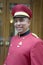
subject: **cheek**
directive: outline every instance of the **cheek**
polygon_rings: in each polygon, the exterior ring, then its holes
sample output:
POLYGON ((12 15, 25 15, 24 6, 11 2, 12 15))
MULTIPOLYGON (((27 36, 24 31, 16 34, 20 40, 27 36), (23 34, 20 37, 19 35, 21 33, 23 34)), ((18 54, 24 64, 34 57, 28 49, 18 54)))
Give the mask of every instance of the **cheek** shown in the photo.
POLYGON ((17 26, 16 22, 14 25, 15 29, 17 26))
POLYGON ((14 23, 14 26, 16 26, 16 23, 14 23))
POLYGON ((29 22, 26 23, 28 28, 30 26, 30 22, 29 22))
POLYGON ((27 22, 23 24, 26 26, 29 26, 29 23, 27 22))
POLYGON ((24 28, 26 29, 29 28, 30 24, 29 23, 25 23, 27 24, 24 24, 24 28))

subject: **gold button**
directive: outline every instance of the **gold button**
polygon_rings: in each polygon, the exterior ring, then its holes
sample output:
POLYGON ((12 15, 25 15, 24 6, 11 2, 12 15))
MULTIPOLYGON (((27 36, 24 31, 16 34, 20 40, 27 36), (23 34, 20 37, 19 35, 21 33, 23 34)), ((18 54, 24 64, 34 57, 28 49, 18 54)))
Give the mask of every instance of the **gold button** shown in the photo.
POLYGON ((21 46, 22 44, 22 42, 17 43, 21 46))
POLYGON ((23 39, 25 39, 24 36, 23 39))
POLYGON ((17 47, 20 47, 18 44, 17 47))

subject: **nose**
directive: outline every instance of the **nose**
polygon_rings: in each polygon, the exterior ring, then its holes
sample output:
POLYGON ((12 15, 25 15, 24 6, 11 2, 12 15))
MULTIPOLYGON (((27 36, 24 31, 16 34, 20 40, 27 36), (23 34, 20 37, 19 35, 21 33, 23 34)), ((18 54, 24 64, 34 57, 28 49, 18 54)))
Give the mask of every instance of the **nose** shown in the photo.
POLYGON ((20 25, 20 21, 19 22, 18 20, 17 25, 20 25))

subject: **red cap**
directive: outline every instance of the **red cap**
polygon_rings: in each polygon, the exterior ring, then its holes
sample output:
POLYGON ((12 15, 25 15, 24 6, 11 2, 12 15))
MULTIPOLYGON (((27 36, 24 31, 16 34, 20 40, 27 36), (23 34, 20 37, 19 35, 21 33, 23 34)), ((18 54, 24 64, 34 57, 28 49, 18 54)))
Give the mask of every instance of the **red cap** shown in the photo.
POLYGON ((30 17, 28 18, 32 18, 32 10, 28 7, 27 6, 22 4, 17 4, 19 5, 15 5, 12 9, 12 16, 15 17, 20 15, 30 17))

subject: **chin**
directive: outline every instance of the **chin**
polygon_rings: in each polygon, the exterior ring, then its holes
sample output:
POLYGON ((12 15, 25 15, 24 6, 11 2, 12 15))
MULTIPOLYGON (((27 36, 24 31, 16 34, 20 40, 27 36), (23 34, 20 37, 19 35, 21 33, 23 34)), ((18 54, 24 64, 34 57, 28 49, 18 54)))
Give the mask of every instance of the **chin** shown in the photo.
POLYGON ((18 33, 20 33, 20 34, 24 32, 21 30, 19 30, 18 33))
POLYGON ((22 33, 22 31, 18 31, 18 33, 22 33))
POLYGON ((23 29, 17 29, 18 32, 23 32, 23 29))

